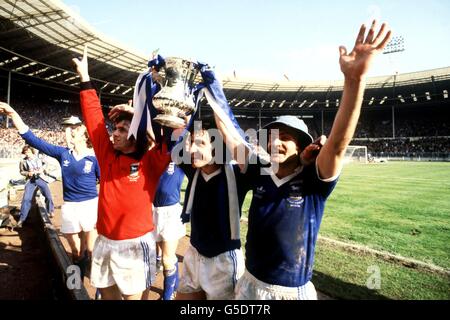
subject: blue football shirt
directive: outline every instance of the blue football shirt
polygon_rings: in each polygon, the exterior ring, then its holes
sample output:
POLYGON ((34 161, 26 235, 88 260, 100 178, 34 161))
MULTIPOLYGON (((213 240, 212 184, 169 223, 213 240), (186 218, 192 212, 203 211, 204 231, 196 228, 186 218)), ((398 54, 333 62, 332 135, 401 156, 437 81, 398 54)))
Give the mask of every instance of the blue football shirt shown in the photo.
POLYGON ((52 145, 37 137, 29 130, 20 136, 31 146, 37 149, 43 153, 58 160, 61 166, 63 185, 63 197, 65 202, 81 202, 93 199, 98 196, 97 187, 96 188, 97 182, 100 178, 100 169, 96 158, 94 154, 85 156, 80 159, 75 158, 73 154, 68 148, 52 145))
POLYGON ((176 204, 180 202, 180 198, 181 188, 185 175, 183 171, 175 163, 171 162, 166 170, 161 177, 159 183, 157 191, 153 202, 155 207, 162 207, 171 206, 176 204))
MULTIPOLYGON (((225 252, 241 248, 241 240, 231 240, 229 203, 227 181, 225 170, 223 166, 219 170, 209 175, 201 173, 198 177, 194 197, 190 219, 191 223, 191 245, 202 255, 209 258, 214 257, 225 252)), ((243 176, 240 172, 239 166, 235 165, 233 169, 236 180, 239 207, 240 211, 244 200, 249 187, 243 180, 243 176)), ((184 202, 183 214, 185 213, 187 204, 192 188, 193 178, 197 170, 188 165, 179 165, 185 172, 189 180, 184 202)))
POLYGON ((280 180, 274 174, 268 175, 261 175, 261 160, 247 166, 245 178, 252 187, 253 197, 249 213, 249 221, 246 248, 246 267, 249 272, 258 279, 269 284, 290 287, 296 287, 303 286, 311 280, 314 262, 315 247, 319 230, 323 215, 326 200, 336 185, 337 180, 326 182, 319 179, 315 165, 300 168, 290 176, 280 180))

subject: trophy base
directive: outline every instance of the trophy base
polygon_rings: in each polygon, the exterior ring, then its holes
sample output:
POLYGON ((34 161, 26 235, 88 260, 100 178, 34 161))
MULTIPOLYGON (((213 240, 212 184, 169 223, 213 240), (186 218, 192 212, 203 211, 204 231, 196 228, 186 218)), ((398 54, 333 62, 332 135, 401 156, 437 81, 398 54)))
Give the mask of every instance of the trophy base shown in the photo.
POLYGON ((168 115, 159 115, 153 119, 153 120, 163 126, 171 128, 176 129, 184 128, 186 124, 184 120, 176 116, 168 115))

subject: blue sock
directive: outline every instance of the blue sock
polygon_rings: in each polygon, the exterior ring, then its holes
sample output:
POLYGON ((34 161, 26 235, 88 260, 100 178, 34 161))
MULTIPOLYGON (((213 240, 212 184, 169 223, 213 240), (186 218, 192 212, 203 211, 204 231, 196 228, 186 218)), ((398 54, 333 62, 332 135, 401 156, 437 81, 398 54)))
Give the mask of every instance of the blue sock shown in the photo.
POLYGON ((177 288, 178 276, 178 270, 177 265, 173 270, 167 271, 164 272, 164 285, 163 296, 163 300, 172 300, 174 294, 177 288))

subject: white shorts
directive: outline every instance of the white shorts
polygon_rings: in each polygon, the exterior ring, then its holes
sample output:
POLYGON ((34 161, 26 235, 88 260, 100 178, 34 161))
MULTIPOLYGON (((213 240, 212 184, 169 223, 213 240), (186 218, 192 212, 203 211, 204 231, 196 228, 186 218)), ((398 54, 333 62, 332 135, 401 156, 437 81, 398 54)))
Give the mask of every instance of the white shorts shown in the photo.
POLYGON ((152 231, 151 232, 137 239, 135 239, 117 241, 111 240, 101 235, 96 239, 92 257, 91 278, 90 278, 92 286, 99 288, 107 288, 116 284, 123 295, 132 295, 140 293, 144 291, 151 286, 155 279, 156 268, 155 264, 156 256, 155 243, 152 231))
POLYGON ((186 235, 186 229, 185 225, 181 221, 182 206, 178 203, 172 206, 160 207, 154 207, 153 214, 153 219, 155 227, 154 233, 156 242, 167 241, 171 241, 178 240, 186 235))
POLYGON ((256 278, 246 270, 244 274, 240 279, 236 287, 236 300, 317 300, 317 293, 314 285, 310 282, 301 287, 295 288, 268 284, 261 281, 256 278))
POLYGON ((180 284, 177 291, 181 293, 194 293, 204 291, 208 300, 230 300, 234 299, 234 292, 237 282, 245 270, 244 257, 241 250, 235 250, 224 253, 212 258, 208 258, 201 255, 198 252, 193 246, 190 246, 186 252, 183 262, 183 273, 180 280, 180 284))
POLYGON ((66 202, 62 205, 61 209, 62 215, 62 219, 61 232, 64 234, 75 234, 81 232, 81 231, 88 232, 95 230, 97 221, 98 205, 98 198, 93 199, 81 202, 66 202))

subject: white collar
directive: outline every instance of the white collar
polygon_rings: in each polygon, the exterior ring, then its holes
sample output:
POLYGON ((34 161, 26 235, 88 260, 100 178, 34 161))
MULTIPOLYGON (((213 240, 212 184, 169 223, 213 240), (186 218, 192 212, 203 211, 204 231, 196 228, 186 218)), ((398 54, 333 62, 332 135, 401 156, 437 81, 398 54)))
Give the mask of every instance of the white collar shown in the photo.
POLYGON ((299 166, 301 167, 296 168, 292 174, 281 179, 277 177, 275 173, 272 170, 271 175, 271 177, 274 183, 278 188, 280 187, 291 180, 295 177, 300 173, 302 172, 304 167, 303 166, 299 166))
POLYGON ((75 149, 71 149, 70 151, 75 159, 77 160, 75 161, 79 161, 86 157, 90 156, 94 156, 95 155, 92 149, 89 149, 85 152, 81 154, 76 154, 74 150, 75 149))
POLYGON ((187 204, 185 210, 185 214, 189 216, 191 215, 197 186, 198 177, 201 172, 204 179, 207 181, 220 174, 223 168, 226 178, 228 197, 230 226, 231 238, 233 240, 240 240, 240 212, 241 212, 239 204, 237 188, 236 183, 236 179, 232 165, 225 165, 213 173, 209 175, 204 173, 199 169, 197 169, 193 178, 190 188, 189 196, 187 200, 187 204))
POLYGON ((223 168, 219 168, 219 169, 210 174, 209 175, 205 173, 200 169, 201 174, 203 178, 206 181, 204 182, 209 182, 209 180, 210 180, 221 173, 222 169, 223 168))

